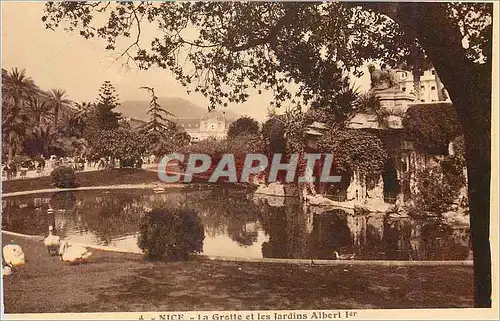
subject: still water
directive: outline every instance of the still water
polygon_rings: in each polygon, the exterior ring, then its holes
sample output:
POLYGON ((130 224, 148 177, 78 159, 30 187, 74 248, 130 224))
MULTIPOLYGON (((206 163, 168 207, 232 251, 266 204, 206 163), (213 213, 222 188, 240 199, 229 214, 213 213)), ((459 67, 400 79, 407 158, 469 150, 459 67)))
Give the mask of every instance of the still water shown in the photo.
POLYGON ((3 230, 32 235, 45 235, 52 224, 60 236, 76 242, 117 247, 140 253, 137 243, 137 232, 141 213, 166 203, 170 206, 186 204, 198 212, 205 230, 205 239, 203 245, 203 254, 208 255, 247 258, 300 258, 333 259, 335 250, 341 255, 356 254, 355 259, 387 260, 465 260, 469 252, 469 229, 449 226, 437 220, 417 220, 409 218, 388 218, 380 214, 356 216, 351 212, 340 209, 324 211, 301 205, 297 199, 257 196, 244 190, 216 188, 202 191, 168 190, 160 195, 148 190, 125 190, 65 192, 4 198, 2 202, 3 213, 2 226, 3 230))

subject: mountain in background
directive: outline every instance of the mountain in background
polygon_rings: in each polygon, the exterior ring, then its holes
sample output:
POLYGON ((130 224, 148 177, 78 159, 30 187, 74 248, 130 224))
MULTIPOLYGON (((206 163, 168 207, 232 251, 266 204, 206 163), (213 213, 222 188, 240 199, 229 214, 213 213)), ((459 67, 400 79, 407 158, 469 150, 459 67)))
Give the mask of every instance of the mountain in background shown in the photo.
MULTIPOLYGON (((222 112, 225 111, 227 120, 235 120, 240 117, 240 115, 222 108, 217 109, 211 112, 208 112, 207 108, 201 107, 185 99, 177 97, 159 97, 158 102, 162 108, 174 114, 177 117, 172 117, 172 120, 179 119, 201 119, 206 117, 209 115, 218 116, 222 116, 222 112)), ((150 106, 150 101, 142 100, 128 100, 121 103, 121 106, 117 108, 117 111, 122 113, 123 116, 133 118, 139 120, 148 121, 150 116, 146 113, 150 106)))

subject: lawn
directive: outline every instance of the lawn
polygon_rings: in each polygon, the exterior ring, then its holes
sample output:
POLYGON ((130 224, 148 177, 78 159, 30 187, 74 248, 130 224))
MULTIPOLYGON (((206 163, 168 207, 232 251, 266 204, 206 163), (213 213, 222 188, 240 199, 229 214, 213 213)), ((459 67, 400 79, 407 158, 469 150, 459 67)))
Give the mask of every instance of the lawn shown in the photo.
POLYGON ((2 235, 4 245, 12 240, 23 247, 28 261, 26 266, 4 279, 5 313, 107 312, 219 310, 288 309, 340 309, 473 307, 473 267, 382 267, 374 265, 362 266, 330 266, 212 261, 195 259, 184 262, 146 262, 140 255, 95 251, 88 263, 77 266, 64 265, 57 257, 49 257, 41 241, 2 235))
MULTIPOLYGON (((94 186, 106 186, 132 184, 153 184, 158 183, 167 184, 159 180, 157 171, 150 170, 126 168, 120 169, 109 169, 96 171, 76 172, 76 182, 79 187, 94 186)), ((54 188, 50 175, 41 177, 31 178, 11 180, 2 181, 2 193, 10 193, 14 192, 38 190, 54 188)), ((205 184, 207 179, 200 176, 194 176, 191 183, 185 183, 186 185, 193 184, 205 184)), ((182 183, 182 177, 179 183, 182 183)), ((175 167, 173 170, 176 171, 175 167)))
MULTIPOLYGON (((156 172, 139 169, 125 168, 123 169, 109 169, 97 171, 80 172, 76 172, 77 182, 78 186, 118 185, 119 184, 144 184, 160 182, 156 172)), ((2 182, 2 189, 3 193, 7 193, 23 191, 35 190, 53 188, 52 181, 50 176, 41 176, 43 177, 10 180, 2 182)))

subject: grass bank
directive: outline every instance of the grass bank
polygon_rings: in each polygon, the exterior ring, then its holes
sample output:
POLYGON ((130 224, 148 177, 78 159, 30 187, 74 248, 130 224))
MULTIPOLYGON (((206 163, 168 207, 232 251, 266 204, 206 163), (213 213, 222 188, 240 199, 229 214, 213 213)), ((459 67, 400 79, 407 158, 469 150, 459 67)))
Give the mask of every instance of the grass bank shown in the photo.
MULTIPOLYGON (((78 187, 99 186, 103 185, 108 186, 113 185, 136 184, 145 184, 160 183, 157 172, 140 169, 123 168, 125 169, 109 169, 97 171, 79 172, 76 173, 78 187)), ((34 190, 47 189, 53 187, 50 176, 41 176, 43 177, 21 179, 5 181, 2 182, 2 193, 8 193, 34 190)))
POLYGON ((184 262, 165 262, 157 263, 145 262, 140 255, 105 252, 96 250, 88 263, 78 266, 65 265, 56 257, 49 257, 40 241, 2 234, 4 244, 12 240, 23 247, 28 261, 26 266, 13 275, 4 278, 5 313, 110 312, 122 311, 223 310, 282 309, 423 308, 473 307, 473 267, 396 267, 362 266, 328 266, 195 260, 184 262))

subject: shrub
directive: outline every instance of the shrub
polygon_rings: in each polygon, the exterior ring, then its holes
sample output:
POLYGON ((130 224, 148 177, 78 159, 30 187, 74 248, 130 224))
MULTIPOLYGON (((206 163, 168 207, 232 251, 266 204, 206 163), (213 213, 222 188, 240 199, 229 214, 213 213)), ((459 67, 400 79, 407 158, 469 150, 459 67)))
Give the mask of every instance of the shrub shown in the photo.
POLYGON ((175 260, 186 260, 190 254, 201 253, 203 248, 203 242, 205 237, 203 227, 197 213, 193 211, 179 208, 158 208, 146 213, 141 220, 139 230, 138 246, 142 249, 148 259, 156 260, 164 258, 175 260))
POLYGON ((76 187, 76 177, 74 169, 70 167, 64 166, 60 166, 56 168, 51 172, 51 176, 53 183, 56 187, 65 188, 76 187))

